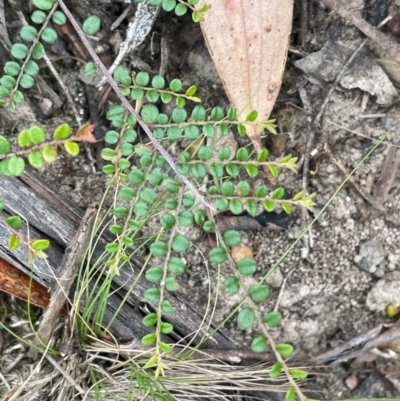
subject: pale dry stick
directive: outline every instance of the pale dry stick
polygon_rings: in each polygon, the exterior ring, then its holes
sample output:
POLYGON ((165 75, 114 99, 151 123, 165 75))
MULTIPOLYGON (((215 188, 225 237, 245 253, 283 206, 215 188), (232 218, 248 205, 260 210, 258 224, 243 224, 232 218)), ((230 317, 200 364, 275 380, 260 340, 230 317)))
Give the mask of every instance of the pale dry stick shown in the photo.
POLYGON ((192 192, 198 202, 208 208, 214 211, 216 209, 206 202, 204 198, 189 180, 178 172, 176 165, 172 158, 157 140, 148 126, 142 119, 135 109, 131 106, 119 88, 117 84, 97 55, 77 22, 65 4, 63 0, 59 0, 59 4, 62 9, 68 18, 90 54, 92 58, 105 76, 108 82, 114 90, 124 107, 127 111, 135 116, 139 124, 148 136, 153 145, 165 159, 181 182, 192 192))
MULTIPOLYGON (((366 37, 352 55, 342 67, 325 98, 323 103, 317 115, 313 121, 311 127, 311 131, 307 143, 303 167, 302 188, 305 192, 307 189, 308 168, 309 164, 312 145, 316 134, 320 127, 322 118, 330 101, 332 94, 336 89, 341 79, 349 66, 355 58, 368 42, 368 38, 366 37)), ((302 209, 301 225, 303 231, 306 226, 307 214, 306 209, 302 209)), ((307 233, 303 238, 303 242, 308 254, 309 242, 309 237, 307 233)), ((388 16, 377 26, 379 28, 386 24, 390 20, 392 19, 392 16, 388 16)), ((325 2, 330 0, 322 0, 325 2)))

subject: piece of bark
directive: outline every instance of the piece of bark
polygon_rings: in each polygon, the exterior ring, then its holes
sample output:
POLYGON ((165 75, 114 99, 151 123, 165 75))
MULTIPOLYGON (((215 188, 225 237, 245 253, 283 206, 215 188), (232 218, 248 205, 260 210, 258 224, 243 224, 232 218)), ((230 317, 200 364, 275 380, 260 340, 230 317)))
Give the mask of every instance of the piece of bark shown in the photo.
MULTIPOLYGON (((0 291, 5 292, 17 298, 34 305, 43 308, 47 308, 49 303, 49 292, 45 287, 34 280, 28 275, 2 258, 0 258, 0 291)), ((68 311, 63 307, 60 312, 61 314, 66 315, 68 311)))
MULTIPOLYGON (((60 274, 57 280, 54 284, 53 290, 51 294, 49 305, 43 316, 38 329, 38 335, 42 342, 47 344, 52 336, 57 320, 66 301, 72 285, 76 277, 80 265, 83 259, 89 243, 96 215, 96 208, 89 207, 84 216, 76 234, 71 240, 66 250, 60 265, 60 274)), ((31 348, 31 356, 37 355, 37 349, 31 348)))

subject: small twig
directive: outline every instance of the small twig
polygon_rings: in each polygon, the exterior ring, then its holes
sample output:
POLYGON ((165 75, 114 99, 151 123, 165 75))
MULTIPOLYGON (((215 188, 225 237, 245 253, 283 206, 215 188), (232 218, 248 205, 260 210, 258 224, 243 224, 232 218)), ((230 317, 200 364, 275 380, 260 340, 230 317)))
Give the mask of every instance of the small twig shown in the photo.
POLYGON ((132 4, 130 4, 122 13, 117 19, 111 26, 110 29, 111 31, 116 29, 126 17, 132 8, 132 4))
POLYGON ((291 269, 284 279, 280 289, 279 295, 278 295, 274 309, 275 312, 278 311, 279 307, 279 304, 281 300, 286 284, 287 281, 290 276, 294 271, 296 269, 291 269))
POLYGON ((198 202, 213 210, 215 208, 208 204, 192 183, 184 176, 179 173, 176 165, 172 158, 157 140, 148 126, 142 119, 140 116, 127 100, 125 96, 121 93, 120 89, 115 81, 107 69, 97 55, 79 25, 70 12, 63 0, 59 0, 59 4, 62 9, 74 27, 96 64, 105 76, 108 82, 114 90, 116 94, 127 111, 135 116, 139 124, 148 136, 153 145, 165 159, 181 182, 192 192, 198 202))
POLYGON ((315 365, 330 364, 335 365, 355 358, 366 353, 374 348, 381 347, 387 347, 392 342, 400 340, 400 328, 398 323, 386 330, 388 326, 380 325, 371 330, 366 333, 356 337, 349 341, 333 349, 310 358, 307 362, 315 365))
MULTIPOLYGON (((386 213, 386 209, 381 204, 376 202, 369 194, 365 192, 363 188, 355 181, 353 177, 349 177, 349 181, 361 196, 375 208, 381 212, 386 213)), ((346 168, 341 161, 336 158, 329 146, 327 142, 325 142, 324 150, 328 155, 333 163, 339 168, 346 177, 348 177, 349 173, 346 168)))

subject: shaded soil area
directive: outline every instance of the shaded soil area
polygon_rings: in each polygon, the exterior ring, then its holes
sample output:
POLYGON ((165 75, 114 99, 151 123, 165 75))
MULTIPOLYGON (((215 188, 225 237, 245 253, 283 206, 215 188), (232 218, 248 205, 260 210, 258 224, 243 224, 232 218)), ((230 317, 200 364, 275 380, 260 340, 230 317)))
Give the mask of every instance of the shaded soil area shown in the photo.
MULTIPOLYGON (((397 169, 399 156, 399 101, 400 67, 375 44, 369 42, 351 64, 329 99, 320 129, 316 134, 312 148, 315 152, 310 163, 307 191, 317 193, 315 211, 306 216, 307 225, 324 206, 345 178, 339 164, 350 173, 385 132, 389 132, 387 138, 357 170, 353 177, 358 186, 348 182, 335 197, 310 230, 307 244, 301 240, 267 279, 272 294, 260 308, 265 313, 275 308, 283 314, 282 325, 272 332, 275 339, 295 345, 297 358, 306 358, 334 347, 383 323, 394 323, 385 316, 386 304, 400 302, 400 189, 397 169), (331 154, 319 145, 328 142, 331 154)), ((313 120, 320 110, 337 75, 365 38, 356 28, 342 20, 316 0, 296 2, 290 48, 281 92, 271 117, 277 119, 278 137, 267 136, 262 140, 272 151, 292 153, 301 159, 304 155, 313 120)), ((123 63, 133 69, 157 73, 163 68, 167 81, 179 76, 185 88, 196 83, 204 106, 230 106, 202 38, 200 27, 192 23, 190 15, 179 18, 162 11, 145 41, 125 57, 123 63)), ((308 386, 322 398, 331 399, 358 397, 400 397, 399 346, 391 345, 333 368, 315 368, 308 386)), ((84 208, 102 197, 107 179, 101 172, 98 147, 89 145, 77 158, 63 155, 49 166, 39 169, 38 174, 48 185, 78 207, 84 208)), ((4 108, 0 108, 0 133, 14 141, 17 133, 28 126, 40 125, 49 133, 63 121, 76 127, 75 119, 58 84, 44 66, 39 75, 64 103, 57 109, 54 99, 37 86, 26 92, 26 100, 14 114, 4 108), (45 109, 48 99, 50 110, 45 109)), ((296 209, 285 229, 268 226, 256 231, 242 231, 243 243, 251 248, 258 263, 255 279, 261 278, 302 232, 302 212, 296 209)), ((207 312, 210 294, 212 302, 216 299, 217 270, 205 269, 203 255, 210 250, 209 238, 201 232, 192 233, 195 244, 187 258, 188 270, 180 279, 181 289, 199 310, 207 312)), ((49 47, 49 54, 71 93, 83 122, 92 119, 88 105, 90 97, 82 75, 82 63, 72 58, 71 44, 66 36, 58 45, 49 47)), ((115 31, 108 29, 128 5, 115 2, 108 4, 83 4, 81 8, 71 4, 71 10, 83 20, 90 9, 102 16, 104 26, 100 35, 108 58, 114 59, 124 38, 128 23, 134 14, 133 9, 115 31)), ((387 16, 389 6, 400 6, 395 0, 351 0, 345 6, 357 10, 375 25, 387 16)), ((91 86, 96 100, 99 138, 109 127, 103 111, 117 103, 116 97, 91 86)), ((230 298, 220 294, 213 316, 213 323, 221 322, 241 300, 241 292, 230 298)), ((257 333, 240 331, 232 319, 225 327, 237 343, 246 348, 257 333)), ((301 191, 301 173, 283 173, 278 182, 291 194, 301 191)), ((5 12, 8 34, 13 42, 20 28, 17 16, 6 2, 5 12)), ((393 36, 393 28, 384 27, 383 32, 393 36)), ((1 67, 9 57, 5 52, 0 61, 1 67)), ((26 5, 20 4, 23 11, 29 15, 26 5)))

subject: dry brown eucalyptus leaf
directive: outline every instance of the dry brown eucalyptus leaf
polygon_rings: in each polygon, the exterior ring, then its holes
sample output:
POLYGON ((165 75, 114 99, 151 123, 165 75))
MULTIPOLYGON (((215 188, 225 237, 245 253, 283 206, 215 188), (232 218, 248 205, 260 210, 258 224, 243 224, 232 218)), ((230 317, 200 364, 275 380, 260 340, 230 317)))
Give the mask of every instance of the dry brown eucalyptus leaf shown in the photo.
MULTIPOLYGON (((210 4, 210 8, 201 25, 211 56, 230 100, 240 114, 239 120, 245 121, 247 114, 253 110, 258 110, 257 122, 267 121, 269 117, 281 86, 292 24, 293 0, 206 0, 202 3, 210 4)), ((261 129, 254 125, 246 125, 247 133, 254 145, 258 153, 262 147, 260 138, 261 129)))

